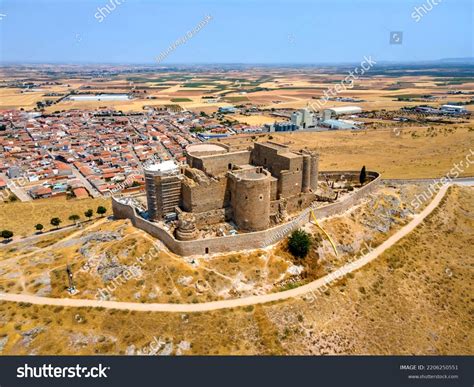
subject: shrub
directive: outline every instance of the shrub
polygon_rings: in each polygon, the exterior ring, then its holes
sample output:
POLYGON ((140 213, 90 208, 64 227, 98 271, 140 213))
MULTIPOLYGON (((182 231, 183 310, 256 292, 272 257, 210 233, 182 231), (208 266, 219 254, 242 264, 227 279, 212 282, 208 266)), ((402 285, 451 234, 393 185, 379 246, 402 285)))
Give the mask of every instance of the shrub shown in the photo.
POLYGON ((288 246, 289 250, 294 256, 298 258, 302 258, 306 257, 308 253, 312 243, 311 237, 306 231, 302 230, 295 230, 291 235, 288 242, 288 246))
POLYGON ((365 182, 367 178, 366 169, 366 168, 367 167, 363 166, 360 172, 359 180, 361 185, 363 185, 365 182))
POLYGON ((88 209, 88 210, 84 212, 84 214, 90 221, 90 219, 93 215, 93 211, 92 209, 88 209))
POLYGON ((98 214, 102 216, 106 213, 107 209, 105 207, 101 206, 100 205, 97 209, 96 213, 97 211, 97 215, 98 214))
POLYGON ((1 237, 5 239, 6 240, 10 240, 13 236, 14 235, 12 231, 8 230, 5 230, 1 231, 1 237))
POLYGON ((59 218, 55 217, 56 218, 52 218, 50 222, 51 224, 52 225, 56 227, 56 228, 59 227, 60 223, 62 222, 59 218))

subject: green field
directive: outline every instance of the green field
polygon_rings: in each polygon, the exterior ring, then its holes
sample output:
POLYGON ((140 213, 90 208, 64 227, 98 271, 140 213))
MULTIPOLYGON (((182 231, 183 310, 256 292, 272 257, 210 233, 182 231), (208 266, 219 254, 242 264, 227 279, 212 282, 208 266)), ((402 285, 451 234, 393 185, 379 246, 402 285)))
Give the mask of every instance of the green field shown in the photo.
POLYGON ((171 102, 192 102, 192 100, 188 98, 171 98, 171 102))

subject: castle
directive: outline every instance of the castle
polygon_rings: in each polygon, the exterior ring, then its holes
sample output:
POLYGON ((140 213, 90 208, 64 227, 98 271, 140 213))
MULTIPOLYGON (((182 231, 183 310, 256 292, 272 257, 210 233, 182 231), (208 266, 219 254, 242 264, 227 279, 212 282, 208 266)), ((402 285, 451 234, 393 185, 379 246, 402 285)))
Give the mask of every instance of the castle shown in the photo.
POLYGON ((219 143, 205 143, 189 145, 187 149, 187 165, 180 166, 171 160, 146 167, 145 173, 147 210, 143 206, 143 197, 112 197, 112 206, 115 219, 130 219, 133 225, 158 239, 174 253, 184 256, 219 253, 260 248, 274 244, 296 229, 304 225, 314 217, 318 219, 336 215, 348 210, 376 189, 382 178, 377 172, 367 170, 367 183, 357 187, 360 171, 326 171, 320 174, 324 176, 324 184, 318 184, 318 155, 307 151, 293 152, 285 145, 272 142, 254 143, 249 148, 239 149, 219 143), (337 192, 343 192, 343 196, 331 195, 337 192), (328 192, 333 199, 325 200, 328 192))
POLYGON ((186 152, 187 166, 179 166, 171 160, 145 168, 145 175, 148 216, 148 220, 154 222, 178 220, 174 234, 177 240, 191 240, 198 238, 200 226, 231 222, 238 232, 251 232, 264 230, 285 220, 287 212, 297 211, 307 206, 316 199, 315 192, 318 186, 318 155, 307 151, 291 152, 287 146, 273 142, 255 143, 248 149, 233 149, 227 145, 215 143, 194 144, 187 147, 186 152))

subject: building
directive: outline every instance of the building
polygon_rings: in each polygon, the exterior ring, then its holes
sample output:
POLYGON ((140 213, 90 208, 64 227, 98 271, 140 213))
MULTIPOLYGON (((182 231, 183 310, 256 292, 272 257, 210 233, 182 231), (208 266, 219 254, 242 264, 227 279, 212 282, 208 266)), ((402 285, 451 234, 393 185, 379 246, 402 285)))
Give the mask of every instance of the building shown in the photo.
POLYGON ((218 108, 218 112, 221 113, 225 114, 228 113, 234 113, 236 112, 236 108, 234 106, 230 105, 229 106, 225 106, 221 107, 218 108))
POLYGON ((295 124, 291 122, 276 122, 272 127, 273 130, 271 131, 279 132, 290 131, 294 131, 299 129, 298 125, 295 124))
POLYGON ((355 106, 345 106, 341 107, 337 107, 326 109, 323 110, 323 115, 322 117, 323 121, 332 119, 340 115, 347 115, 358 114, 362 112, 362 108, 355 106))
POLYGON ((291 123, 297 126, 298 128, 303 129, 314 127, 314 114, 308 109, 306 108, 292 113, 291 118, 291 123))
POLYGON ((7 174, 10 179, 15 179, 21 177, 22 173, 22 170, 17 166, 12 166, 7 170, 7 174))
POLYGON ((249 232, 263 230, 276 223, 284 217, 287 210, 292 212, 304 208, 316 199, 315 191, 318 185, 318 173, 319 155, 307 151, 293 152, 285 145, 272 142, 254 143, 250 149, 233 149, 228 145, 213 143, 194 144, 187 147, 186 152, 187 166, 179 167, 171 160, 145 169, 146 190, 149 220, 157 222, 178 217, 178 226, 175 233, 177 239, 189 240, 197 236, 196 227, 227 222, 232 222, 239 231, 249 232))
POLYGON ((453 105, 443 105, 441 108, 441 112, 445 113, 456 114, 463 114, 467 113, 467 109, 463 106, 453 105))
POLYGON ((144 169, 145 179, 145 184, 148 208, 148 218, 153 221, 163 220, 168 216, 175 213, 175 207, 180 204, 181 186, 181 181, 179 175, 179 167, 174 161, 170 160, 157 164, 152 164, 144 169))
POLYGON ((325 120, 324 120, 319 123, 322 127, 324 127, 335 130, 359 129, 360 128, 356 125, 350 122, 344 120, 340 120, 329 119, 325 120))
POLYGON ((42 186, 39 186, 31 188, 28 193, 31 197, 35 199, 44 198, 48 198, 52 196, 53 192, 51 188, 42 186))
POLYGON ((78 187, 73 189, 73 192, 76 198, 80 199, 84 199, 89 198, 89 194, 87 190, 83 187, 78 187))
POLYGON ((230 133, 229 132, 221 133, 203 132, 205 133, 199 133, 197 134, 198 138, 199 138, 204 141, 207 140, 213 139, 224 138, 229 137, 230 133))

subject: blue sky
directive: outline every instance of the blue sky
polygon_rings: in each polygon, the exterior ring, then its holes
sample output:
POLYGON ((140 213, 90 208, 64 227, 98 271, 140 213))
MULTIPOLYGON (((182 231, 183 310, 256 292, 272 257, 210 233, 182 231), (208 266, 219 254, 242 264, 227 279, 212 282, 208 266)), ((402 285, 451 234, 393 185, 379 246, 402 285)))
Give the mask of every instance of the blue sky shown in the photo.
POLYGON ((284 0, 209 0, 157 1, 147 0, 119 0, 120 4, 99 23, 98 8, 117 0, 0 0, 0 13, 4 15, 0 21, 0 61, 5 62, 48 63, 151 63, 174 42, 196 27, 207 14, 213 18, 201 31, 169 54, 162 64, 183 63, 322 63, 360 62, 366 54, 378 60, 399 61, 416 61, 473 56, 473 0, 433 0, 439 4, 417 22, 412 15, 416 7, 427 6, 431 0, 284 0), (389 44, 390 31, 403 31, 403 43, 399 45, 389 44))

